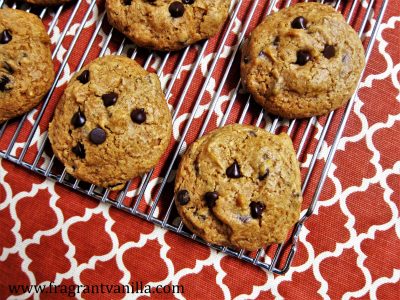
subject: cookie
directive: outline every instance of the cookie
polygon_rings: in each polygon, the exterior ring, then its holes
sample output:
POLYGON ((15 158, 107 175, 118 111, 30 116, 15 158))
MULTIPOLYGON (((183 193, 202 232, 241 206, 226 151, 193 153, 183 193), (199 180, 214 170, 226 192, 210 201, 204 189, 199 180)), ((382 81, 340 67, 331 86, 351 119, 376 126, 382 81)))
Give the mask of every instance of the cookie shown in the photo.
POLYGON ((300 118, 327 114, 327 113, 344 105, 354 92, 365 64, 364 50, 361 42, 353 28, 347 24, 343 16, 330 6, 313 2, 308 2, 295 5, 268 16, 252 33, 242 49, 241 70, 241 75, 244 86, 253 96, 256 101, 269 113, 288 118, 300 118))
POLYGON ((153 167, 159 160, 169 144, 171 133, 171 117, 157 74, 149 73, 133 60, 120 56, 107 56, 96 59, 73 76, 56 108, 53 119, 49 126, 49 137, 54 153, 65 166, 68 173, 81 180, 106 188, 117 190, 123 188, 125 182, 144 173, 153 167))
POLYGON ((0 10, 0 123, 29 111, 39 103, 50 88, 54 79, 54 72, 50 48, 50 39, 41 21, 36 15, 19 10, 5 8, 0 10))
POLYGON ((196 42, 210 37, 216 34, 221 28, 227 17, 231 0, 184 0, 180 1, 162 0, 106 0, 106 7, 109 23, 139 46, 157 50, 168 51, 178 50, 196 42))
POLYGON ((71 0, 24 0, 25 2, 36 5, 43 6, 50 6, 59 5, 73 1, 71 0))
POLYGON ((204 136, 192 144, 183 156, 177 172, 175 184, 175 203, 178 211, 185 225, 196 234, 208 242, 224 246, 228 246, 250 250, 254 250, 268 244, 285 242, 288 232, 298 219, 302 200, 299 167, 291 140, 285 133, 275 135, 257 127, 235 124, 218 129, 204 136))

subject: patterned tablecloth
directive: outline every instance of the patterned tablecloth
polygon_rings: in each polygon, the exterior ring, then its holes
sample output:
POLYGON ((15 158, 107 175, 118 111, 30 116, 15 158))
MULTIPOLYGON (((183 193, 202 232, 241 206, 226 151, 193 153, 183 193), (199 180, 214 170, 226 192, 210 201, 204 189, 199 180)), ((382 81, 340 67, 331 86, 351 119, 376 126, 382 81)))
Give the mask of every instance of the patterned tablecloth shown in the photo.
MULTIPOLYGON (((172 233, 48 180, 6 160, 0 160, 0 299, 13 299, 12 293, 23 298, 56 299, 74 296, 90 299, 123 297, 121 285, 131 284, 146 293, 146 284, 151 286, 150 293, 127 294, 128 299, 140 297, 192 299, 227 298, 243 299, 258 298, 318 299, 358 298, 400 299, 400 21, 400 0, 390 0, 359 92, 315 213, 306 223, 300 235, 297 254, 289 271, 283 276, 274 275, 259 268, 212 250, 198 243, 172 233), (42 293, 11 290, 25 285, 45 288, 42 293), (184 292, 172 294, 168 291, 179 288, 184 292), (81 292, 74 294, 80 284, 81 292)), ((74 6, 63 9, 51 33, 53 45, 57 41, 74 6)), ((57 69, 79 27, 75 23, 68 31, 55 59, 57 69)), ((61 91, 80 59, 79 55, 73 55, 66 67, 59 84, 61 91)), ((90 15, 83 31, 93 29, 102 11, 100 2, 90 15)), ((213 55, 213 39, 210 43, 211 49, 200 66, 204 75, 213 55)), ((95 43, 103 44, 109 29, 104 24, 95 43)), ((77 19, 81 18, 90 2, 78 1, 81 6, 77 13, 77 19)), ((44 17, 44 22, 48 27, 57 10, 49 10, 44 17)), ((329 150, 329 144, 324 144, 320 157, 323 162, 329 150)), ((247 11, 238 14, 235 24, 238 28, 247 11)), ((52 109, 61 93, 57 91, 49 105, 52 109)), ((257 6, 259 17, 268 1, 257 6)), ((118 50, 116 41, 105 54, 118 50)), ((174 139, 179 138, 179 125, 175 127, 174 139)), ((184 64, 183 71, 188 73, 192 66, 184 64)), ((88 39, 84 35, 79 44, 86 45, 88 39)), ((91 52, 87 61, 97 56, 98 52, 91 52)), ((15 121, 6 135, 12 136, 15 121)), ((235 85, 227 83, 227 94, 235 85)), ((50 115, 44 117, 44 124, 49 121, 50 115)), ((216 84, 211 84, 211 90, 217 90, 216 84)), ((163 76, 168 77, 168 65, 163 76)), ((244 1, 249 7, 253 1, 244 1)), ((202 109, 196 118, 206 111, 202 109)))

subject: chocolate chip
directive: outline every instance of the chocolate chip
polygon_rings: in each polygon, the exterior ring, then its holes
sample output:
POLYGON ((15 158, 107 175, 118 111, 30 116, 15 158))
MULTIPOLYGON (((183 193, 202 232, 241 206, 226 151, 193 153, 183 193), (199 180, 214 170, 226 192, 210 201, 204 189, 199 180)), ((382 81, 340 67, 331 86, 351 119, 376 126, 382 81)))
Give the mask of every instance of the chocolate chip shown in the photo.
POLYGON ((238 178, 242 177, 240 170, 240 166, 239 165, 236 161, 226 169, 226 175, 230 178, 238 178))
POLYGON ((307 62, 311 60, 311 56, 309 52, 305 50, 299 50, 297 53, 297 57, 296 64, 301 65, 299 66, 304 66, 307 62))
POLYGON ((84 113, 79 110, 73 116, 71 120, 71 124, 75 127, 73 128, 78 128, 82 127, 85 123, 86 122, 86 118, 84 114, 84 113))
POLYGON ((141 109, 134 109, 131 113, 131 118, 134 123, 141 124, 146 121, 146 114, 144 110, 145 109, 139 108, 141 109))
POLYGON ((177 199, 180 205, 187 205, 189 203, 190 199, 189 192, 186 190, 180 190, 177 194, 177 199))
POLYGON ((198 160, 196 158, 196 161, 194 163, 194 168, 197 175, 199 174, 200 169, 198 160))
POLYGON ((343 54, 342 61, 344 64, 348 64, 350 61, 350 55, 346 53, 344 56, 343 54))
POLYGON ((243 62, 246 64, 249 63, 250 59, 248 56, 246 56, 243 58, 243 62))
POLYGON ((3 92, 7 90, 9 89, 5 86, 10 82, 10 79, 6 76, 3 75, 0 79, 0 91, 3 92))
POLYGON ((6 62, 3 63, 3 67, 9 74, 13 74, 14 73, 14 69, 6 62))
POLYGON ((273 42, 274 47, 275 46, 278 46, 280 41, 280 37, 278 36, 276 36, 273 42))
POLYGON ((85 152, 84 145, 82 143, 78 142, 77 145, 72 148, 72 152, 80 158, 85 158, 85 152))
POLYGON ((248 134, 253 137, 257 137, 257 135, 255 131, 249 131, 248 134))
POLYGON ((106 132, 101 128, 96 128, 92 130, 89 135, 89 140, 90 138, 91 142, 97 145, 104 143, 106 139, 106 132))
POLYGON ((304 17, 300 16, 296 18, 292 21, 291 26, 292 28, 297 29, 306 29, 307 21, 304 17))
POLYGON ((216 192, 207 192, 204 196, 204 198, 206 201, 209 208, 215 207, 216 201, 219 197, 219 194, 216 192))
POLYGON ((258 56, 263 59, 267 58, 267 54, 263 51, 260 51, 258 56))
POLYGON ((248 216, 238 215, 237 217, 239 220, 240 221, 243 223, 247 223, 249 222, 251 218, 248 216))
POLYGON ((113 105, 117 102, 118 96, 119 95, 113 92, 112 92, 102 95, 102 98, 104 106, 108 107, 113 105))
POLYGON ((90 78, 90 74, 88 70, 86 70, 82 72, 77 78, 77 80, 78 80, 83 84, 84 84, 88 83, 90 78))
POLYGON ((181 1, 185 4, 192 4, 196 1, 194 0, 183 0, 181 1))
POLYGON ((250 209, 252 218, 256 219, 261 217, 262 215, 262 214, 266 208, 265 204, 264 204, 260 202, 256 202, 252 201, 250 204, 250 209))
POLYGON ((269 173, 269 169, 267 168, 264 174, 260 175, 259 175, 258 179, 261 180, 263 180, 268 177, 269 173))
POLYGON ((172 3, 171 3, 169 7, 169 11, 172 17, 174 18, 178 18, 183 16, 185 10, 184 5, 180 2, 176 1, 172 3))
POLYGON ((331 45, 325 45, 323 52, 323 54, 325 58, 329 59, 335 56, 336 52, 335 47, 331 45))
POLYGON ((122 1, 123 5, 127 6, 130 5, 131 5, 132 1, 133 0, 124 0, 122 1))
POLYGON ((12 39, 12 36, 10 31, 8 30, 4 30, 0 35, 0 44, 5 44, 9 43, 12 39))

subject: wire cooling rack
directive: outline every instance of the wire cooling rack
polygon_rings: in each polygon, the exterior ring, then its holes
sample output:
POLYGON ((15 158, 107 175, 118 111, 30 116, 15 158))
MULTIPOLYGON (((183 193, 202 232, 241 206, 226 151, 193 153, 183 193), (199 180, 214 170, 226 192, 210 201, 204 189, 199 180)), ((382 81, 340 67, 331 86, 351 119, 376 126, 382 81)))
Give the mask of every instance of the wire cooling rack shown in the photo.
MULTIPOLYGON (((233 1, 229 18, 220 34, 211 39, 188 47, 182 51, 168 53, 150 52, 136 47, 108 25, 103 5, 94 1, 79 0, 72 4, 55 7, 35 7, 24 4, 0 0, 0 6, 26 10, 36 14, 43 20, 52 39, 52 53, 57 73, 53 86, 37 108, 21 117, 0 125, 0 157, 4 158, 96 199, 186 237, 205 243, 185 228, 177 214, 173 203, 173 183, 180 156, 192 141, 213 129, 229 123, 241 123, 252 124, 276 133, 284 131, 290 135, 294 143, 298 158, 302 163, 302 189, 304 200, 301 218, 294 228, 289 239, 283 244, 270 246, 252 253, 208 244, 212 248, 278 274, 283 274, 289 269, 297 248, 297 243, 302 226, 312 213, 320 196, 331 164, 354 102, 356 95, 352 97, 346 107, 323 117, 300 120, 285 120, 268 115, 247 95, 242 92, 238 66, 240 53, 240 45, 250 31, 267 15, 276 10, 293 4, 298 1, 237 0, 233 1), (162 82, 167 100, 172 112, 174 127, 174 137, 164 157, 156 167, 146 174, 129 182, 121 192, 112 192, 72 178, 52 154, 47 137, 47 128, 55 106, 69 78, 85 64, 97 57, 107 54, 126 55, 138 61, 144 68, 157 73, 162 82), (324 144, 331 146, 326 159, 319 157, 324 144)), ((361 0, 349 1, 324 1, 343 13, 346 19, 358 32, 364 43, 368 62, 388 1, 361 0)))

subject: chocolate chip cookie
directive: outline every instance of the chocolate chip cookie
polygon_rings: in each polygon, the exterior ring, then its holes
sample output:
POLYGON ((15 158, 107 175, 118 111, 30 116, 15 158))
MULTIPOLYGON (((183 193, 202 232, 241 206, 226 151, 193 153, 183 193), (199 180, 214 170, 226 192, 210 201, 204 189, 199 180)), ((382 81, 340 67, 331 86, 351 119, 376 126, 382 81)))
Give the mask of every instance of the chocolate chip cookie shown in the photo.
POLYGON ((278 135, 271 134, 260 128, 235 124, 213 131, 199 139, 191 145, 184 155, 178 169, 175 184, 175 201, 178 212, 187 227, 206 241, 220 245, 253 250, 272 243, 279 243, 285 241, 289 230, 299 218, 300 208, 302 200, 300 182, 300 171, 291 140, 285 133, 278 135))
POLYGON ((106 7, 109 23, 139 46, 163 51, 178 50, 183 48, 200 40, 208 38, 214 35, 219 31, 227 17, 231 0, 183 0, 179 1, 163 0, 106 0, 106 7))
POLYGON ((50 39, 41 21, 36 15, 15 9, 9 9, 5 8, 0 10, 0 123, 29 111, 38 104, 49 89, 54 79, 54 72, 50 49, 50 39))
POLYGON ((353 28, 347 24, 343 16, 330 6, 313 2, 308 2, 295 5, 268 16, 252 33, 242 49, 241 70, 241 75, 244 86, 253 96, 256 101, 270 113, 289 118, 301 118, 325 114, 344 105, 354 92, 362 71, 365 65, 364 50, 361 42, 353 28))
POLYGON ((81 180, 115 190, 121 189, 127 181, 146 172, 156 164, 168 146, 171 134, 171 115, 164 97, 157 74, 149 73, 134 61, 128 58, 120 56, 107 56, 95 60, 81 70, 72 78, 56 108, 54 116, 49 128, 49 137, 55 154, 65 166, 68 173, 81 180))

